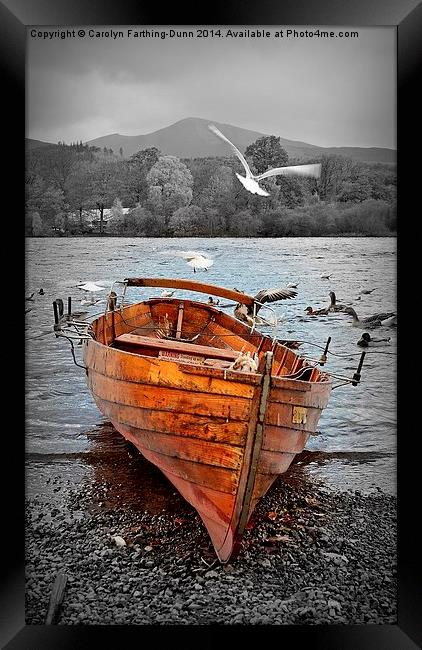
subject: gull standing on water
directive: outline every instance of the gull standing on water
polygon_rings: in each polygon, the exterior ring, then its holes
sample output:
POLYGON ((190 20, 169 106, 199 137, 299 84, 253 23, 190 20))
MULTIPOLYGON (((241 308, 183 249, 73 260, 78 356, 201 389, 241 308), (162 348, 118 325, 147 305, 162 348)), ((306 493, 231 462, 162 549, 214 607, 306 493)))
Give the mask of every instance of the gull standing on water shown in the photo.
POLYGON ((211 124, 207 126, 212 132, 223 140, 228 143, 239 159, 246 171, 246 178, 235 172, 237 177, 242 184, 249 192, 262 196, 269 196, 269 193, 259 186, 259 181, 271 176, 280 175, 291 176, 298 175, 319 178, 321 171, 321 164, 298 165, 275 168, 268 170, 261 174, 253 175, 246 160, 242 154, 233 143, 229 141, 227 137, 220 132, 215 125, 211 124))

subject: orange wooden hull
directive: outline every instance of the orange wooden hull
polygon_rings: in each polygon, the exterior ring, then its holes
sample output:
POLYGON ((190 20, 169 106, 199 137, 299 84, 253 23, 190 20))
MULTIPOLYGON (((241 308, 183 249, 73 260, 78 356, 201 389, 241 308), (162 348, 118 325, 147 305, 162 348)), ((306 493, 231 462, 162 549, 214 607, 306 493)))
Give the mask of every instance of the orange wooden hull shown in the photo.
POLYGON ((315 432, 322 410, 328 403, 332 382, 316 369, 306 369, 307 381, 299 378, 305 371, 303 360, 294 352, 258 333, 251 335, 249 327, 205 303, 174 299, 153 299, 105 315, 92 323, 96 339, 83 343, 88 384, 98 408, 127 440, 131 441, 145 457, 160 469, 182 495, 198 512, 208 531, 220 562, 228 562, 238 551, 244 529, 260 497, 264 495, 278 476, 287 470, 296 454, 302 451, 310 435, 315 432), (236 356, 242 349, 257 352, 259 361, 258 372, 242 372, 229 369, 224 357, 236 356), (160 339, 158 330, 163 329, 163 319, 166 328, 180 326, 175 339, 160 339), (194 339, 200 353, 196 356, 192 344, 182 343, 187 338, 194 339), (148 348, 147 338, 153 339, 148 348))

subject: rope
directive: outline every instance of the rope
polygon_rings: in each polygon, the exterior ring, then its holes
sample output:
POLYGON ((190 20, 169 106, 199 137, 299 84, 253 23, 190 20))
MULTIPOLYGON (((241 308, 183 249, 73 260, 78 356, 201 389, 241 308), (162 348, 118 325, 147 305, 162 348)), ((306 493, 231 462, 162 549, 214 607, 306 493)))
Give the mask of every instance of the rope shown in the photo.
POLYGON ((63 334, 61 334, 62 337, 67 339, 69 342, 71 346, 71 351, 74 363, 75 363, 75 365, 87 371, 87 367, 78 363, 76 360, 75 352, 74 347, 73 340, 67 336, 63 334))
MULTIPOLYGON (((300 371, 287 375, 280 375, 281 379, 290 378, 299 379, 306 371, 311 369, 312 370, 316 368, 316 365, 312 366, 313 365, 308 365, 301 368, 300 371)), ((327 374, 329 373, 325 373, 323 374, 327 374)))

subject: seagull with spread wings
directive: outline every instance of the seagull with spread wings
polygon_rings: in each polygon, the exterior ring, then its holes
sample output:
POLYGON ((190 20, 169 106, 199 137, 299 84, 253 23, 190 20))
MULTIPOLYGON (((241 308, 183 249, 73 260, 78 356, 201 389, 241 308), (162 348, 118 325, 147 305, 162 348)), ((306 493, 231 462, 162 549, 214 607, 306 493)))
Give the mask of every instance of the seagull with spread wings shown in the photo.
POLYGON ((101 300, 94 298, 94 292, 100 291, 104 291, 104 287, 100 286, 94 282, 89 281, 84 284, 78 284, 78 288, 90 294, 89 299, 81 299, 81 304, 90 305, 94 305, 101 300))
POLYGON ((194 273, 198 270, 202 270, 207 271, 214 264, 214 260, 210 257, 202 254, 198 252, 192 251, 182 252, 178 254, 184 259, 189 266, 193 269, 194 273))
POLYGON ((298 295, 296 290, 284 288, 280 288, 278 289, 265 289, 258 292, 254 297, 254 305, 250 306, 241 303, 237 303, 234 309, 234 314, 237 319, 247 323, 248 325, 252 326, 254 321, 254 311, 256 316, 264 303, 293 298, 298 295))
POLYGON ((256 175, 252 174, 249 165, 244 157, 234 144, 229 141, 227 137, 223 135, 215 125, 211 124, 207 126, 212 132, 228 144, 239 159, 246 171, 246 178, 235 172, 237 177, 242 184, 249 192, 262 196, 269 196, 269 193, 260 187, 259 181, 271 176, 280 175, 291 176, 298 175, 319 178, 321 171, 321 164, 312 164, 288 166, 270 169, 261 174, 256 175))

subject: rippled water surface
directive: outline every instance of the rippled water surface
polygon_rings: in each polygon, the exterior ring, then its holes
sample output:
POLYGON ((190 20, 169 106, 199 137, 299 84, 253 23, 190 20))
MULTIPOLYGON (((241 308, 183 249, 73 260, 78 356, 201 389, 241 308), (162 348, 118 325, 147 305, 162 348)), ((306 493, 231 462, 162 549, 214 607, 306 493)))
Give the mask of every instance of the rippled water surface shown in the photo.
MULTIPOLYGON (((100 238, 34 239, 27 239, 26 252, 27 297, 34 291, 33 301, 25 301, 26 315, 26 412, 27 490, 41 492, 48 490, 50 472, 59 473, 73 483, 91 471, 99 454, 117 455, 116 473, 128 452, 96 407, 86 386, 84 371, 73 364, 68 342, 54 337, 52 303, 55 298, 72 296, 73 311, 86 310, 92 315, 103 312, 104 302, 87 307, 80 304, 82 296, 77 284, 88 281, 111 285, 113 281, 136 276, 186 277, 253 293, 263 288, 281 287, 297 282, 298 296, 292 300, 274 303, 273 307, 283 320, 278 329, 278 337, 305 340, 300 351, 306 356, 318 358, 324 345, 329 335, 332 339, 327 369, 351 378, 357 367, 361 350, 356 344, 363 331, 352 326, 350 315, 336 314, 318 318, 305 316, 304 308, 328 306, 330 289, 335 291, 338 302, 352 304, 360 317, 396 309, 396 240, 389 238, 186 239, 100 238), (215 261, 209 271, 196 273, 175 252, 194 250, 213 257, 215 261), (363 289, 376 289, 370 294, 361 294, 363 289), (42 286, 45 294, 37 294, 42 286), (320 277, 330 274, 330 280, 320 277)), ((319 422, 319 435, 311 438, 293 471, 316 475, 335 488, 369 490, 377 487, 395 493, 396 474, 396 328, 380 328, 371 334, 381 338, 390 337, 390 342, 369 350, 364 363, 361 385, 340 387, 334 390, 319 422)), ((156 289, 128 289, 127 297, 132 303, 159 293, 156 289)), ((80 360, 80 348, 76 347, 76 356, 80 360)))

